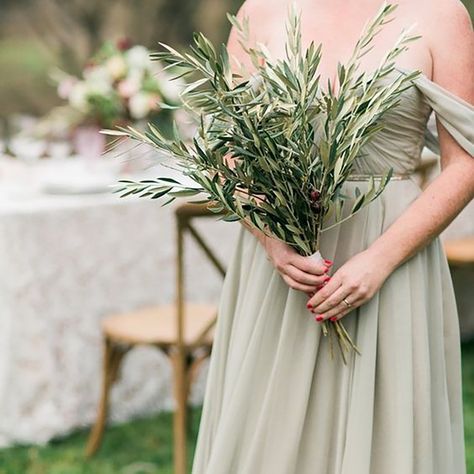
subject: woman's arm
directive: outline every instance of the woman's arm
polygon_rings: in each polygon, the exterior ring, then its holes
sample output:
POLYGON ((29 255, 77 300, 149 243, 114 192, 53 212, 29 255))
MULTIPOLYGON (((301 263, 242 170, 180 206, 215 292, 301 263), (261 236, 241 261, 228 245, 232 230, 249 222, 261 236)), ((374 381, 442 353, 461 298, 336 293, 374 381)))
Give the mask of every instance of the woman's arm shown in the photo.
MULTIPOLYGON (((370 299, 381 286, 387 277, 400 265, 411 257, 442 232, 474 197, 474 157, 470 156, 451 136, 437 120, 441 154, 441 173, 388 229, 364 251, 356 255, 338 269, 324 288, 317 292, 309 302, 317 316, 317 320, 338 319, 370 299), (341 300, 346 297, 352 305, 351 309, 341 300)), ((468 102, 474 104, 474 36, 470 17, 460 3, 443 0, 435 3, 448 4, 449 11, 438 12, 439 17, 429 25, 432 37, 428 38, 433 64, 433 80, 468 102)))

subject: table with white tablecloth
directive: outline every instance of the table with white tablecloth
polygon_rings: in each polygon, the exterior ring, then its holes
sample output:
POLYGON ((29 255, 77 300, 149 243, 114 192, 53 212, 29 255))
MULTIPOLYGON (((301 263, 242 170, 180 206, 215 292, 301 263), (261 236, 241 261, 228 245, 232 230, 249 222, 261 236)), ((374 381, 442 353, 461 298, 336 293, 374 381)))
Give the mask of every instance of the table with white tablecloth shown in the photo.
MULTIPOLYGON (((0 162, 0 446, 18 443, 42 443, 92 422, 95 417, 100 388, 102 353, 100 321, 109 314, 153 304, 173 303, 175 294, 175 232, 173 211, 175 203, 162 207, 156 201, 128 198, 124 200, 111 193, 56 195, 38 189, 38 180, 30 177, 41 165, 32 165, 15 178, 13 187, 0 162)), ((124 363, 121 378, 112 391, 111 416, 113 420, 124 420, 134 416, 173 408, 171 370, 164 355, 154 348, 140 347, 129 353, 124 363)), ((186 245, 187 298, 192 301, 217 303, 222 280, 193 242, 188 238, 186 245)), ((227 262, 231 254, 239 224, 219 222, 214 216, 195 223, 219 257, 227 262)), ((191 404, 202 402, 207 363, 205 363, 191 393, 191 404)))

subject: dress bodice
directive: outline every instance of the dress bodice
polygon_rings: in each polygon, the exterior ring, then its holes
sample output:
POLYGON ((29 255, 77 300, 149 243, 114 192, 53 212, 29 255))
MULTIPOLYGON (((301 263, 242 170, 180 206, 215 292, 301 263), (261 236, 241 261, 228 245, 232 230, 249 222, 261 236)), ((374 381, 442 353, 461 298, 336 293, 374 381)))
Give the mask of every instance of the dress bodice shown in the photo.
MULTIPOLYGON (((436 136, 431 133, 427 126, 430 115, 434 111, 441 122, 458 142, 470 155, 474 155, 474 106, 454 95, 429 79, 425 75, 421 74, 412 80, 412 85, 401 93, 399 103, 385 114, 381 120, 384 126, 369 142, 362 147, 359 155, 355 160, 353 169, 355 173, 382 173, 393 167, 394 173, 411 173, 415 170, 421 159, 421 154, 425 145, 439 154, 439 144, 436 136)), ((396 68, 380 81, 389 82, 399 75, 408 73, 405 69, 396 68)))

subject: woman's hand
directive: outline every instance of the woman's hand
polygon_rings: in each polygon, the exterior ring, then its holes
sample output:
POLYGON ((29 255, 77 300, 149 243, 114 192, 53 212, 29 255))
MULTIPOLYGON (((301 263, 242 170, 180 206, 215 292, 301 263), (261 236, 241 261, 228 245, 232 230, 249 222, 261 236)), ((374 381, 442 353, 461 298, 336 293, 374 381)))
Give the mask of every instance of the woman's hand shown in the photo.
POLYGON ((310 258, 299 255, 295 249, 278 239, 265 236, 263 244, 269 259, 285 281, 291 288, 302 291, 308 294, 312 294, 330 277, 326 274, 332 262, 325 259, 326 265, 316 262, 310 258))
POLYGON ((314 313, 316 321, 321 322, 328 319, 335 321, 340 319, 354 309, 371 299, 381 286, 392 271, 388 265, 384 265, 383 260, 368 249, 355 255, 340 267, 321 289, 314 294, 308 301, 308 309, 314 313), (349 308, 343 298, 351 305, 349 308))

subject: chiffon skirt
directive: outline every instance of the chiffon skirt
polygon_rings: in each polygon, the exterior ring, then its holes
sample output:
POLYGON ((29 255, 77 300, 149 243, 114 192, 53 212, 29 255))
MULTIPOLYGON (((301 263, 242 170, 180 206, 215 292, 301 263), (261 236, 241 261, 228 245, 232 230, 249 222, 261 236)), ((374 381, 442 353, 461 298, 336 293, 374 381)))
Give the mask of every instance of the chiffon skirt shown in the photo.
MULTIPOLYGON (((361 351, 361 355, 352 353, 344 365, 336 346, 332 359, 328 340, 306 307, 307 295, 289 288, 267 258, 262 245, 242 226, 223 287, 213 349, 210 362, 200 427, 193 464, 193 474, 465 474, 459 328, 456 302, 446 257, 438 236, 395 270, 371 299, 345 316, 342 321, 361 351)), ((346 221, 321 235, 321 255, 334 261, 330 275, 352 256, 366 249, 406 208, 422 191, 412 178, 389 182, 384 192, 364 209, 346 221)), ((343 188, 352 196, 355 186, 363 188, 367 183, 347 181, 343 188)))

